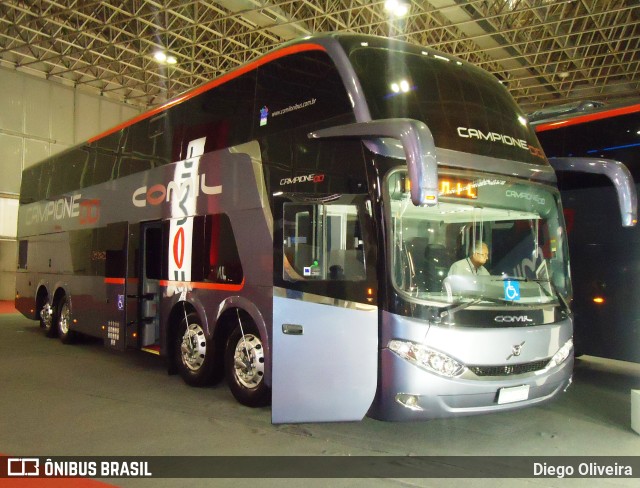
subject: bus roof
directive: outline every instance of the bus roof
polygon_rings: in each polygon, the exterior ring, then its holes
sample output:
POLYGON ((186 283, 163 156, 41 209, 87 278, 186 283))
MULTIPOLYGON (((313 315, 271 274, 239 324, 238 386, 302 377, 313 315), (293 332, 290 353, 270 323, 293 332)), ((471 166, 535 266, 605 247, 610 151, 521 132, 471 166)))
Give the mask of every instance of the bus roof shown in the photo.
POLYGON ((542 120, 531 122, 537 132, 541 132, 590 122, 633 113, 640 112, 640 102, 634 104, 615 107, 608 106, 595 108, 588 112, 582 112, 577 115, 574 113, 553 117, 542 120))
MULTIPOLYGON (((279 46, 267 53, 182 94, 157 107, 142 113, 89 139, 87 142, 92 143, 144 119, 151 117, 200 94, 214 88, 276 59, 297 53, 316 50, 327 51, 327 40, 333 39, 348 49, 354 44, 363 45, 370 43, 376 47, 392 47, 435 55, 439 52, 433 49, 398 40, 373 35, 334 33, 324 33, 293 40, 279 46)), ((447 53, 447 57, 462 64, 475 68, 479 72, 484 72, 467 62, 447 53)))

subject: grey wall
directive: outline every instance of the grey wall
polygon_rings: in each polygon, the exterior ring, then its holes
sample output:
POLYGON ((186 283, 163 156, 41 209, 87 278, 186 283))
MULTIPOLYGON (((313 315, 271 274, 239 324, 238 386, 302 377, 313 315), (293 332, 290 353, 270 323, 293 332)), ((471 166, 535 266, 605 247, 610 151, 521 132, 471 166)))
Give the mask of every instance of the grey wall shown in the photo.
POLYGON ((83 141, 137 115, 141 109, 67 86, 37 78, 24 73, 0 67, 0 300, 13 300, 15 291, 16 243, 17 200, 19 193, 22 170, 49 156, 83 141))

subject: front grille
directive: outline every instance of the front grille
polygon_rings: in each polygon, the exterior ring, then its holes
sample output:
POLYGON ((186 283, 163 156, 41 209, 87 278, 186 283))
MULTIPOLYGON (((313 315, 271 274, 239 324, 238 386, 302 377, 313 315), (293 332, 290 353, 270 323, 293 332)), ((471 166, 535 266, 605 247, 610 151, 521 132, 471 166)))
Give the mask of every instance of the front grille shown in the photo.
POLYGON ((469 366, 469 369, 477 376, 507 376, 524 374, 541 370, 548 364, 549 359, 542 360, 528 363, 509 365, 487 366, 469 366))

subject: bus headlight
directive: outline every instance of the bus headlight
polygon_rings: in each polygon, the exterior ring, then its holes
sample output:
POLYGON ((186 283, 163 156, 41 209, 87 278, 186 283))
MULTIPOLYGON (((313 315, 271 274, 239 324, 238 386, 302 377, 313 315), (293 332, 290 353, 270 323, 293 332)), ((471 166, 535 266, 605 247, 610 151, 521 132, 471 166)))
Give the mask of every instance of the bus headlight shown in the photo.
POLYGON ((395 340, 391 340, 388 345, 389 349, 403 358, 414 364, 427 370, 446 377, 455 377, 461 375, 467 368, 454 359, 447 355, 419 344, 407 341, 395 340))
POLYGON ((547 365, 547 368, 552 368, 557 366, 561 364, 568 358, 572 351, 573 347, 573 340, 569 339, 555 354, 547 365))

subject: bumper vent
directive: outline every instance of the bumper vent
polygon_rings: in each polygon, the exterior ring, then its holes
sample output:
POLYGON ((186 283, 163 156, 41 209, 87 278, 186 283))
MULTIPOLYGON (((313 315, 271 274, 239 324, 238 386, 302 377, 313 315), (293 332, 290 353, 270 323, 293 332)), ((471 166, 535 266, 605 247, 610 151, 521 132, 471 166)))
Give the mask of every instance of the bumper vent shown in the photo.
POLYGON ((510 365, 488 366, 470 366, 467 368, 477 376, 509 376, 530 373, 544 369, 550 360, 550 359, 543 360, 527 363, 510 365))

